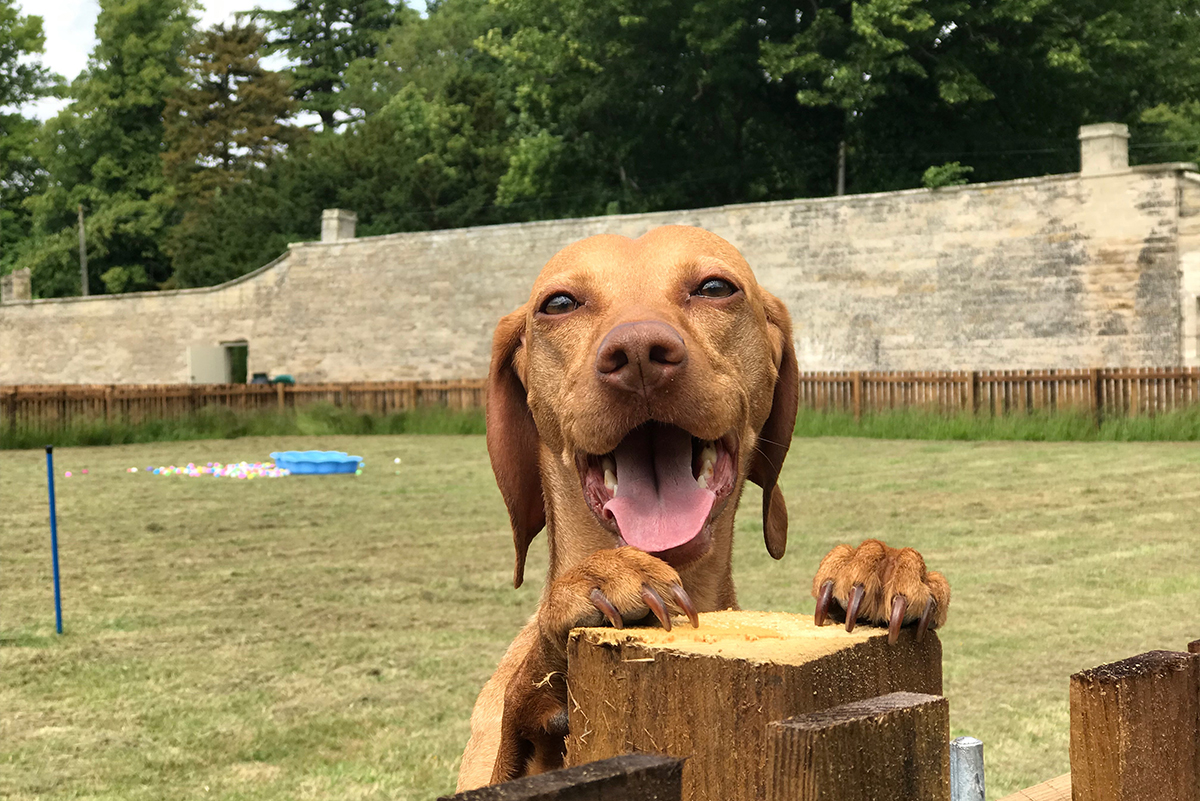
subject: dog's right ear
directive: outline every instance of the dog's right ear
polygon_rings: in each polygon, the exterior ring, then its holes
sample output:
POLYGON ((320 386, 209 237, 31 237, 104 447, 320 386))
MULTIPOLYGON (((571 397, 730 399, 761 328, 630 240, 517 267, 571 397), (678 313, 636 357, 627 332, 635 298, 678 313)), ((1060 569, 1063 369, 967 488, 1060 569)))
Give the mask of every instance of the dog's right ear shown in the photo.
POLYGON ((538 460, 540 441, 527 401, 527 393, 523 378, 525 360, 524 347, 527 313, 523 307, 501 319, 494 335, 486 398, 486 440, 493 472, 509 513, 516 555, 513 587, 522 585, 528 546, 545 525, 546 517, 538 460))

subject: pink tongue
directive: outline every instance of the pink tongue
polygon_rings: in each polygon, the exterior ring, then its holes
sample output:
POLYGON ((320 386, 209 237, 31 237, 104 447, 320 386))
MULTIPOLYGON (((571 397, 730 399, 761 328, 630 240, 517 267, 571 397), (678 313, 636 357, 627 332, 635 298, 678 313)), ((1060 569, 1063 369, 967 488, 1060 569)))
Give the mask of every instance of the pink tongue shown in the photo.
POLYGON ((692 473, 692 450, 691 435, 679 428, 653 425, 631 432, 614 452, 617 470, 617 494, 603 506, 605 511, 612 515, 625 542, 646 552, 657 553, 685 544, 698 535, 707 519, 716 497, 713 492, 699 487, 692 473))

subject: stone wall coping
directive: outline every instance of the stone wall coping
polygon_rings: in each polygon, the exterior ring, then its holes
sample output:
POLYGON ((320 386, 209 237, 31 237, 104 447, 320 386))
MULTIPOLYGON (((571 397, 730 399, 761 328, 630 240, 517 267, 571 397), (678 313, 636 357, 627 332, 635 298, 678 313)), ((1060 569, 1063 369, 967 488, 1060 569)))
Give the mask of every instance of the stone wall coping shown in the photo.
POLYGON ((1179 172, 1195 174, 1200 171, 1200 167, 1194 162, 1169 162, 1167 163, 1162 163, 1143 165, 1138 165, 1130 167, 1130 171, 1138 173, 1171 172, 1179 172))
POLYGON ((128 300, 150 298, 166 298, 190 295, 201 295, 218 291, 249 281, 278 266, 291 255, 290 251, 286 251, 279 256, 261 267, 227 282, 207 287, 198 287, 168 290, 151 290, 127 293, 61 297, 8 302, 2 304, 6 306, 59 304, 66 303, 83 303, 99 301, 128 300))
POLYGON ((363 237, 333 242, 308 241, 288 244, 289 249, 336 247, 354 243, 377 242, 442 234, 458 234, 517 228, 531 229, 558 225, 565 222, 580 223, 611 221, 615 222, 645 220, 691 214, 777 208, 804 204, 823 205, 839 205, 932 194, 944 195, 957 192, 984 191, 1044 183, 1072 181, 1080 177, 1077 172, 1056 175, 1040 176, 1003 181, 969 184, 933 189, 919 188, 881 192, 807 198, 798 198, 662 211, 555 219, 419 231, 401 232, 363 237))

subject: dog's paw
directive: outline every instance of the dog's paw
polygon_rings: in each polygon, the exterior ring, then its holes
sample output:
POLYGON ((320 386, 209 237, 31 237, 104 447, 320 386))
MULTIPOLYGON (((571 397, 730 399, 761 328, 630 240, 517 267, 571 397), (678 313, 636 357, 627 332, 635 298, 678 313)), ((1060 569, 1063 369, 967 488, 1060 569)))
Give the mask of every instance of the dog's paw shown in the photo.
POLYGON ((627 623, 642 620, 652 613, 668 632, 672 627, 671 612, 686 615, 694 628, 698 625, 698 615, 675 570, 664 561, 633 547, 597 551, 555 580, 539 613, 539 625, 545 639, 565 644, 567 634, 574 627, 603 625, 605 621, 618 629, 627 623))
POLYGON ((851 632, 858 621, 888 626, 890 644, 897 640, 902 625, 916 623, 918 641, 929 627, 940 627, 945 623, 950 599, 950 586, 942 573, 927 571, 922 555, 910 548, 896 549, 874 539, 865 541, 856 548, 846 545, 838 545, 823 559, 814 578, 812 592, 817 601, 815 619, 816 625, 823 625, 827 617, 845 620, 846 630, 851 632))

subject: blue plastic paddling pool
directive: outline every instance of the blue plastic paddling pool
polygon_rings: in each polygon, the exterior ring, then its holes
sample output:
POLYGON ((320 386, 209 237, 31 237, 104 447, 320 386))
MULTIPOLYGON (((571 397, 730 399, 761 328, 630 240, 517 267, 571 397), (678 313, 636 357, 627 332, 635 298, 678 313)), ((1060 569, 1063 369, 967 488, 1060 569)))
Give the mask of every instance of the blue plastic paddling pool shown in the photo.
POLYGON ((364 460, 358 456, 349 456, 345 452, 331 451, 314 451, 271 452, 270 457, 275 461, 276 467, 289 470, 293 474, 354 474, 364 460))

